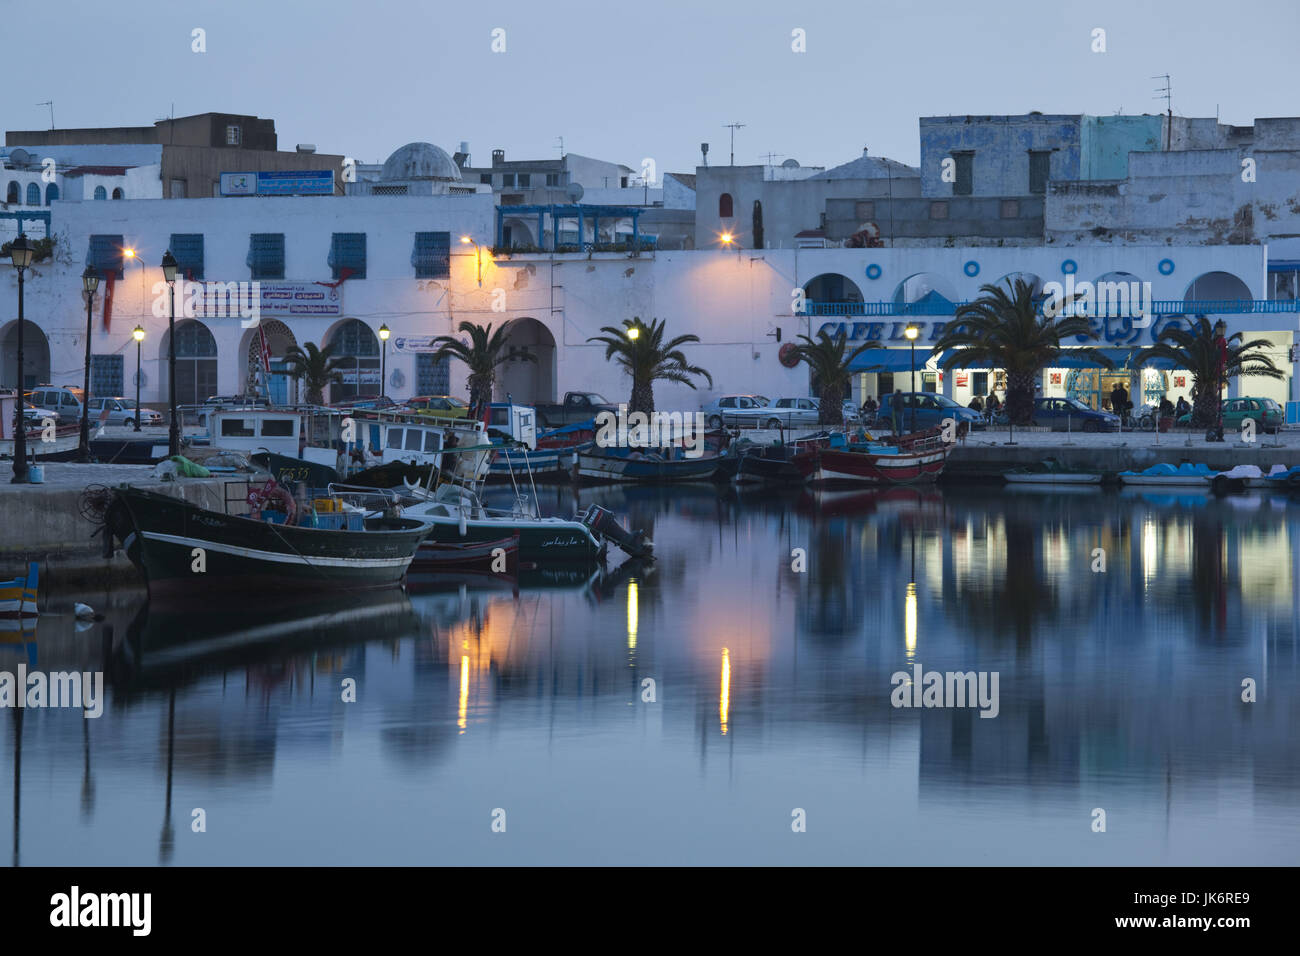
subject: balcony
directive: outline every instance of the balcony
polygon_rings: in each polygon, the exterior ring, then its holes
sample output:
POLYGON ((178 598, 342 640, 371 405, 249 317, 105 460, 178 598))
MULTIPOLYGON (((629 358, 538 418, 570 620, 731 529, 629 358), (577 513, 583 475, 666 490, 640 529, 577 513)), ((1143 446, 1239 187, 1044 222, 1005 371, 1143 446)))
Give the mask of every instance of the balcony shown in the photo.
MULTIPOLYGON (((804 314, 811 316, 855 316, 874 317, 951 316, 966 302, 949 303, 939 299, 914 303, 878 302, 806 302, 804 314)), ((1153 300, 1151 314, 1158 315, 1263 314, 1300 312, 1300 300, 1153 300)), ((1039 307, 1040 314, 1043 307, 1041 301, 1039 307)))

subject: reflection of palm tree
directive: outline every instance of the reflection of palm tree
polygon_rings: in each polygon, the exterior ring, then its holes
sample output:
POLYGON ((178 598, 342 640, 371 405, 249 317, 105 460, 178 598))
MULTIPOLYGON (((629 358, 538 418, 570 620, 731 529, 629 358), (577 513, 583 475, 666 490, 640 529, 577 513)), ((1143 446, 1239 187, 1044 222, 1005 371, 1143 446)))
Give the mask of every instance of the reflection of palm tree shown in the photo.
POLYGON ((13 812, 12 865, 16 869, 20 864, 20 795, 23 708, 14 708, 14 740, 13 753, 14 757, 13 812))
POLYGON ((174 739, 175 691, 173 688, 169 696, 167 743, 167 758, 165 808, 164 820, 159 841, 159 864, 170 863, 174 850, 174 833, 172 823, 172 795, 173 773, 174 739))
POLYGON ((1197 618, 1203 625, 1213 621, 1213 632, 1221 635, 1226 628, 1226 583, 1227 573, 1224 561, 1224 528, 1221 520, 1211 514, 1200 514, 1193 518, 1192 557, 1192 599, 1197 611, 1197 618))
POLYGON ((803 606, 804 630, 819 644, 837 646, 857 632, 861 624, 864 603, 858 595, 857 582, 852 580, 853 549, 846 522, 837 520, 815 526, 809 551, 808 592, 803 606))

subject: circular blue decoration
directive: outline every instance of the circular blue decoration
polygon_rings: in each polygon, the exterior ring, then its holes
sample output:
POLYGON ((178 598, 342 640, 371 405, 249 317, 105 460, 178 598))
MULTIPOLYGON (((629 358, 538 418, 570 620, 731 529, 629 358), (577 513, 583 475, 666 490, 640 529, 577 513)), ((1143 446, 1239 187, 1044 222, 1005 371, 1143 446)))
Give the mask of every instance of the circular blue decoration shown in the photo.
POLYGON ((866 267, 865 273, 867 278, 871 280, 876 280, 882 275, 882 269, 878 264, 872 263, 866 267))
POLYGON ((978 262, 971 260, 964 263, 963 270, 966 275, 970 277, 974 277, 978 275, 980 270, 980 266, 978 262))
POLYGON ((1167 276, 1173 273, 1175 269, 1175 263, 1170 259, 1166 258, 1161 260, 1158 264, 1158 271, 1163 275, 1167 276))
POLYGON ((1076 260, 1071 259, 1066 259, 1061 264, 1061 272, 1064 274, 1069 275, 1077 273, 1078 267, 1076 260))

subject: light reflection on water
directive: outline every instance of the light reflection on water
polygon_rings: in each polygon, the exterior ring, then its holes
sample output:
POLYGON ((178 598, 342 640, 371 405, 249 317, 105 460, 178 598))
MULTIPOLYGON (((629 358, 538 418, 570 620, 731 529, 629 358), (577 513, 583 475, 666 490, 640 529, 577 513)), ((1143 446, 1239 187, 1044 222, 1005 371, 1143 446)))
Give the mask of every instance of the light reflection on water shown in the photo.
MULTIPOLYGON (((689 863, 1294 864, 1300 855, 1296 632, 1300 506, 1280 497, 920 491, 740 494, 703 487, 583 490, 578 496, 626 514, 656 542, 657 562, 609 571, 551 569, 514 587, 498 579, 413 584, 411 593, 283 606, 143 610, 139 594, 56 595, 33 648, 42 670, 106 669, 111 685, 105 716, 93 722, 59 711, 0 712, 0 811, 11 819, 18 862, 32 864, 689 863), (999 672, 999 716, 982 720, 976 710, 891 708, 891 674, 923 670, 999 672), (105 622, 77 631, 69 611, 75 598, 106 612, 105 622), (1092 809, 1106 809, 1107 833, 1091 832, 1092 809), (1244 678, 1257 682, 1258 703, 1240 701, 1244 678), (794 808, 807 811, 807 833, 790 831, 794 808), (207 833, 191 832, 192 809, 206 811, 207 833), (356 680, 356 703, 342 702, 344 679, 356 680), (807 573, 793 571, 796 548, 806 549, 807 573), (506 812, 506 833, 491 830, 496 808, 506 812)), ((572 513, 573 490, 543 491, 546 510, 572 513)), ((27 650, 0 643, 0 669, 12 670, 27 650)))

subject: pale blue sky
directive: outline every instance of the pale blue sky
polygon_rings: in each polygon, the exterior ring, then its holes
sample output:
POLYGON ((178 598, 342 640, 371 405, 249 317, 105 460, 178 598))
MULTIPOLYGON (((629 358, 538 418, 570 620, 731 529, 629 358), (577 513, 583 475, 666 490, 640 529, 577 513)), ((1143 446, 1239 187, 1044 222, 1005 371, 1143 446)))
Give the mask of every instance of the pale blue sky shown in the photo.
POLYGON ((566 150, 638 166, 652 156, 660 171, 692 171, 699 161, 699 142, 709 141, 712 166, 728 162, 728 122, 739 122, 735 161, 752 165, 769 151, 808 165, 834 165, 860 156, 862 147, 915 165, 919 158, 917 117, 948 114, 1160 112, 1153 74, 1172 73, 1175 112, 1248 125, 1255 117, 1298 114, 1296 42, 1300 42, 1300 4, 1290 0, 1227 4, 1202 0, 1036 0, 879 2, 868 0, 797 5, 769 0, 700 0, 629 4, 598 0, 463 2, 296 0, 130 0, 118 4, 72 0, 59 4, 6 4, 6 34, 19 42, 30 93, 14 95, 11 67, 3 117, 7 129, 48 128, 51 98, 58 127, 147 124, 166 115, 230 110, 275 119, 282 149, 304 141, 372 163, 410 140, 430 140, 450 151, 468 139, 476 163, 488 164, 492 147, 505 147, 508 158, 554 158, 561 135, 566 150), (207 53, 191 53, 191 29, 206 29, 207 53), (1107 30, 1107 53, 1092 53, 1091 31, 1107 30), (807 53, 791 52, 791 30, 806 30, 807 53), (492 31, 506 29, 506 53, 491 53, 492 31))

